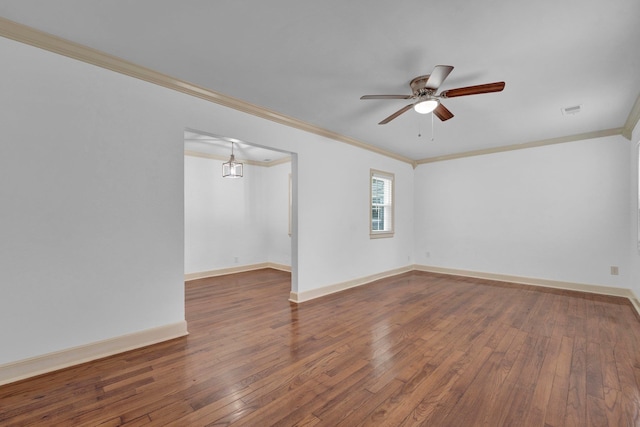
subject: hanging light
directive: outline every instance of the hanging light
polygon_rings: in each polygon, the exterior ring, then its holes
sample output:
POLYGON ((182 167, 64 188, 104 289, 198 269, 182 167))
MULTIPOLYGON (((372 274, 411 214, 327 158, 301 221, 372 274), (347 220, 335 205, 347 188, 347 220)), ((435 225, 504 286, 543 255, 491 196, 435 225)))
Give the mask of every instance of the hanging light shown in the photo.
POLYGON ((234 144, 232 141, 232 150, 230 158, 228 162, 223 163, 222 168, 222 176, 225 178, 239 178, 243 176, 243 163, 236 162, 233 152, 234 144))

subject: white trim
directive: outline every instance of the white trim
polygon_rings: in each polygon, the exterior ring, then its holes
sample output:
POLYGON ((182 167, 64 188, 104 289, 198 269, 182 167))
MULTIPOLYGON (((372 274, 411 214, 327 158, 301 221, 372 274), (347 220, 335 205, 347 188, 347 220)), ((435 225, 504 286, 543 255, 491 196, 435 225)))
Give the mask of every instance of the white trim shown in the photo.
POLYGON ((291 266, 275 263, 269 262, 267 263, 268 267, 266 268, 270 268, 273 269, 287 272, 291 272, 291 266))
POLYGON ((393 173, 383 171, 374 169, 370 169, 369 186, 369 207, 368 211, 369 215, 369 233, 371 239, 378 238, 390 238, 394 236, 395 230, 395 174, 393 173), (380 180, 385 180, 390 182, 391 188, 389 193, 391 201, 389 208, 391 216, 390 229, 380 230, 373 230, 373 178, 377 178, 380 180))
POLYGON ((303 292, 291 292, 288 300, 299 303, 367 284, 377 280, 412 271, 428 272, 498 281, 503 282, 567 290, 627 298, 640 316, 640 300, 631 289, 561 281, 501 274, 464 270, 449 268, 414 264, 409 266, 383 272, 373 275, 303 292))
POLYGON ((161 86, 278 123, 338 141, 367 150, 410 164, 414 169, 420 164, 526 148, 598 137, 604 135, 620 135, 631 140, 631 133, 640 120, 640 95, 636 100, 622 128, 604 130, 583 134, 488 149, 417 160, 374 146, 353 138, 311 124, 303 121, 205 88, 161 73, 89 47, 79 44, 4 18, 0 17, 0 36, 36 47, 161 86))
POLYGON ((268 162, 258 162, 256 163, 260 163, 266 167, 271 167, 292 162, 291 156, 290 156, 279 159, 273 160, 272 160, 268 162))
POLYGON ((633 131, 637 125, 640 120, 640 94, 639 94, 631 110, 623 128, 622 135, 629 140, 631 140, 633 131))
MULTIPOLYGON (((291 162, 291 157, 289 156, 281 159, 269 161, 269 162, 260 161, 244 159, 237 157, 236 160, 241 161, 247 164, 264 167, 270 167, 291 162)), ((203 158, 215 160, 226 161, 230 160, 228 156, 225 157, 213 154, 205 153, 198 152, 190 150, 184 150, 184 155, 186 156, 203 158)))
POLYGON ((310 290, 301 292, 291 292, 289 300, 293 302, 299 303, 317 298, 339 292, 355 287, 361 286, 377 280, 393 276, 412 271, 413 270, 411 266, 408 266, 399 268, 347 281, 340 283, 310 290))
POLYGON ((190 273, 185 273, 184 278, 185 282, 200 279, 225 275, 245 272, 268 268, 289 272, 291 272, 291 267, 286 265, 269 262, 265 262, 263 263, 253 264, 234 267, 213 270, 190 273))
POLYGON ((629 291, 631 295, 629 298, 630 301, 640 316, 640 300, 637 295, 632 291, 634 290, 629 289, 629 291))
POLYGON ((394 237, 394 232, 392 231, 388 232, 386 231, 382 231, 378 232, 370 231, 370 239, 386 238, 390 238, 394 237))
MULTIPOLYGON (((31 377, 124 352, 188 335, 186 320, 175 323, 92 343, 6 364, 0 366, 0 386, 31 377)), ((569 290, 628 298, 635 310, 640 316, 640 300, 631 289, 602 286, 490 273, 422 265, 411 265, 324 287, 301 292, 290 292, 290 301, 300 303, 370 283, 377 280, 413 271, 420 271, 492 280, 504 282, 569 290)), ((273 263, 263 263, 237 268, 258 267, 250 269, 269 268, 290 271, 290 266, 273 263)), ((231 270, 225 269, 199 273, 206 278, 205 274, 220 275, 214 273, 231 270)))
POLYGON ((80 364, 169 340, 188 335, 186 320, 176 323, 141 331, 54 352, 5 364, 0 366, 0 385, 6 384, 80 364))
POLYGON ((603 130, 542 140, 525 143, 470 151, 421 159, 414 162, 418 165, 436 162, 476 156, 532 148, 564 143, 611 136, 621 135, 625 136, 625 128, 615 128, 603 130))
POLYGON ((631 192, 634 194, 632 203, 634 204, 635 210, 636 241, 636 249, 640 254, 640 141, 638 141, 635 146, 635 160, 634 164, 635 166, 630 174, 634 177, 632 185, 635 191, 631 192))
POLYGON ((421 265, 414 265, 414 270, 428 272, 491 280, 512 283, 576 291, 597 294, 623 297, 631 299, 635 296, 630 289, 578 283, 536 278, 473 271, 431 266, 421 265))
POLYGON ((370 151, 413 165, 413 160, 398 154, 363 142, 351 137, 345 136, 281 113, 261 107, 239 99, 231 97, 130 62, 123 59, 103 52, 30 27, 4 18, 0 17, 0 36, 7 38, 113 71, 193 96, 265 119, 338 141, 370 151))

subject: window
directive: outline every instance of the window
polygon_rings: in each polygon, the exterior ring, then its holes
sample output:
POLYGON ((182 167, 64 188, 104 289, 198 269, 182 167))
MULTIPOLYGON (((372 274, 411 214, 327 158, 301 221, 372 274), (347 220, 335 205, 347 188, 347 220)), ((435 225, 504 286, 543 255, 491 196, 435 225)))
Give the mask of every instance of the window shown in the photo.
POLYGON ((394 203, 393 199, 394 191, 394 175, 389 173, 374 170, 370 170, 370 238, 387 237, 392 237, 394 232, 394 203))

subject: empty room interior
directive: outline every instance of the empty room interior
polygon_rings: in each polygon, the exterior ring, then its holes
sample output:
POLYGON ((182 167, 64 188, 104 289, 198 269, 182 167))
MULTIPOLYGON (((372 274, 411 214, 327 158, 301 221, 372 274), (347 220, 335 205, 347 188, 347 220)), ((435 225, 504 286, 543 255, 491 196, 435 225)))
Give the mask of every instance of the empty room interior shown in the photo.
POLYGON ((634 0, 510 2, 333 1, 105 2, 0 0, 0 365, 0 425, 347 426, 640 426, 640 3, 634 0))

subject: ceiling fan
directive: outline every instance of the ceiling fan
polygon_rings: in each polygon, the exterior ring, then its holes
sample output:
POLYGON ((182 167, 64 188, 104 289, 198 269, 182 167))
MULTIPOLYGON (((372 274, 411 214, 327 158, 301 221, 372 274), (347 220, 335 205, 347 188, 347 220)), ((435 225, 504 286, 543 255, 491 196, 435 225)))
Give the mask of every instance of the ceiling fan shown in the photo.
POLYGON ((442 121, 448 120, 455 116, 441 103, 442 99, 464 96, 502 91, 505 86, 505 82, 497 82, 446 90, 436 94, 437 90, 453 69, 453 66, 443 65, 437 65, 430 75, 419 76, 413 79, 409 84, 413 93, 410 95, 364 95, 359 99, 410 99, 414 101, 384 119, 378 124, 382 125, 387 123, 404 113, 413 107, 417 113, 425 114, 432 112, 442 121))

